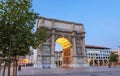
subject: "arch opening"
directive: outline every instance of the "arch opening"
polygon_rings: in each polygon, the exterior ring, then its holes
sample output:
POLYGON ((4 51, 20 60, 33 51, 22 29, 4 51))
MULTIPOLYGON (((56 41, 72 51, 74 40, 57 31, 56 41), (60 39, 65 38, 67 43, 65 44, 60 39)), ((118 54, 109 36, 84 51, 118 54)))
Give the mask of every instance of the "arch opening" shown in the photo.
MULTIPOLYGON (((59 38, 56 40, 56 45, 61 45, 61 50, 59 50, 55 49, 56 59, 55 57, 55 62, 58 67, 60 66, 65 67, 69 67, 69 65, 71 62, 71 43, 67 38, 63 37, 59 38)), ((60 46, 55 46, 56 48, 60 46)))

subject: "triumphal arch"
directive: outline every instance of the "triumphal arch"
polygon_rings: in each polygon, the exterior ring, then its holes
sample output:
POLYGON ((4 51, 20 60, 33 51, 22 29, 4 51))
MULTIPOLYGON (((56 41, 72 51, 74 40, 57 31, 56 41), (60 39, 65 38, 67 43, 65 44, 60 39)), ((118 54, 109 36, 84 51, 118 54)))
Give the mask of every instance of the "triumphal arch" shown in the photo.
POLYGON ((37 29, 41 28, 42 27, 48 28, 49 38, 47 41, 39 46, 36 51, 36 58, 34 67, 41 68, 56 68, 55 59, 55 44, 56 42, 62 45, 63 50, 62 51, 62 67, 70 67, 72 68, 83 67, 87 66, 86 60, 85 47, 85 32, 83 24, 79 23, 72 22, 60 20, 48 18, 43 17, 39 17, 37 25, 37 29))

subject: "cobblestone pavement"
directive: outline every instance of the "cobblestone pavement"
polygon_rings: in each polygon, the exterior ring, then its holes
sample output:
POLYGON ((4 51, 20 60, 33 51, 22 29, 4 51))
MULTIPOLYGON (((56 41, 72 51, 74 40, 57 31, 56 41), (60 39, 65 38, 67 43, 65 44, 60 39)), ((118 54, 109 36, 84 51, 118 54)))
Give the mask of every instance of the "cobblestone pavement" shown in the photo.
POLYGON ((82 68, 73 68, 75 69, 71 68, 64 68, 50 69, 38 69, 31 67, 29 67, 25 68, 23 66, 21 71, 18 71, 18 76, 120 76, 120 66, 115 66, 111 68, 106 67, 108 66, 103 66, 101 67, 96 67, 82 68))

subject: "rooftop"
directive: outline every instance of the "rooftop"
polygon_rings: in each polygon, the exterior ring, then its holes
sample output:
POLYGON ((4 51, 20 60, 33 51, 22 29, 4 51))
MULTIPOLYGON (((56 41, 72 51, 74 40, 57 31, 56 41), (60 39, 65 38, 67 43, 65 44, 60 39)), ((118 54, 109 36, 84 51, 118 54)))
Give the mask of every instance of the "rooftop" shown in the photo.
POLYGON ((109 49, 111 48, 99 46, 91 45, 86 45, 85 48, 89 48, 100 49, 109 49))

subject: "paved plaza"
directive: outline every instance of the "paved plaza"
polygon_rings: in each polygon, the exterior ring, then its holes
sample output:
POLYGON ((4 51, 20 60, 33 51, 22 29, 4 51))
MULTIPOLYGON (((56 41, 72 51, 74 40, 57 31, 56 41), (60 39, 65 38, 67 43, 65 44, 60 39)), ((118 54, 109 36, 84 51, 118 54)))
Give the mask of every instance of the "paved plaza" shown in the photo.
POLYGON ((18 76, 120 76, 120 66, 115 66, 111 68, 106 67, 108 66, 103 66, 99 67, 95 66, 97 67, 82 68, 75 68, 77 69, 69 68, 64 68, 50 69, 38 69, 31 67, 26 67, 28 68, 22 67, 22 70, 20 71, 18 71, 18 76))

